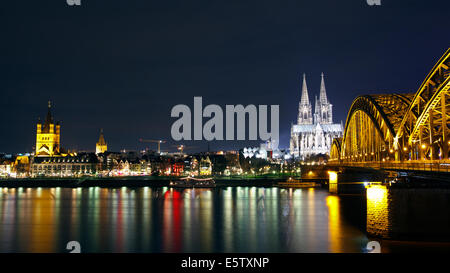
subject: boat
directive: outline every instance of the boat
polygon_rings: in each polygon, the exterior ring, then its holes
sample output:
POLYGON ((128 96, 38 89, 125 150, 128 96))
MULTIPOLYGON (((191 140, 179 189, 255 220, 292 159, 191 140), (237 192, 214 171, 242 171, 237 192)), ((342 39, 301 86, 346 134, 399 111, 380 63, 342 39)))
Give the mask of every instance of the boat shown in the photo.
POLYGON ((304 188, 319 187, 320 185, 320 184, 313 181, 306 182, 301 180, 289 178, 287 181, 279 182, 276 185, 276 186, 286 188, 304 188))
POLYGON ((168 184, 172 187, 185 188, 212 188, 216 187, 215 181, 211 178, 202 178, 188 177, 184 177, 179 180, 175 181, 172 181, 168 184))

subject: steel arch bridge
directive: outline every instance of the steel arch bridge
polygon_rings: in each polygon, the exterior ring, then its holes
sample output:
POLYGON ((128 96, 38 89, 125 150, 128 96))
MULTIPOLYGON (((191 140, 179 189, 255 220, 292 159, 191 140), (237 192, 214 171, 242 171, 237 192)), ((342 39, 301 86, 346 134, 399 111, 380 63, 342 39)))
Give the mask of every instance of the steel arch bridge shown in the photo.
POLYGON ((449 129, 450 113, 449 109, 450 69, 450 47, 431 70, 416 93, 405 94, 366 95, 357 97, 353 102, 347 116, 343 138, 334 140, 330 152, 330 161, 345 163, 401 163, 449 161, 449 129))

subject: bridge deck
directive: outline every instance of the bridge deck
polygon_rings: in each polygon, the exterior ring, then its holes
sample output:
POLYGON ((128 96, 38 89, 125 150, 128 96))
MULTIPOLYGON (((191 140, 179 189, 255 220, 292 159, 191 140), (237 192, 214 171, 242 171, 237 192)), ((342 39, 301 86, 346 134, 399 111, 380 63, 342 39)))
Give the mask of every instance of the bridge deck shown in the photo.
POLYGON ((326 165, 333 166, 370 168, 388 170, 403 171, 401 170, 410 171, 416 171, 439 172, 450 172, 450 160, 434 161, 416 161, 394 162, 330 162, 326 165))

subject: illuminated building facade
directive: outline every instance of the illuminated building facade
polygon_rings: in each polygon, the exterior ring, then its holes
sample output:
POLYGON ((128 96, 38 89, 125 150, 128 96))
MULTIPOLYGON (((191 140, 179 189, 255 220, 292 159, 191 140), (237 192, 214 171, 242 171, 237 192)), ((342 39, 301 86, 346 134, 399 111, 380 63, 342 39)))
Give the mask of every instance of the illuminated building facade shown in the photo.
POLYGON ((11 155, 8 156, 4 155, 0 155, 0 177, 10 177, 14 166, 14 160, 11 155))
POLYGON ((87 153, 74 156, 54 157, 46 156, 48 157, 43 156, 37 157, 36 156, 31 164, 31 174, 33 177, 46 176, 64 177, 67 176, 76 176, 91 175, 96 174, 100 166, 99 162, 95 154, 91 153, 87 153))
POLYGON ((303 75, 303 80, 301 100, 299 106, 297 124, 292 125, 291 129, 290 152, 295 158, 305 159, 315 155, 324 154, 328 154, 330 150, 332 142, 334 138, 342 137, 343 129, 342 124, 333 124, 332 108, 332 104, 328 101, 325 86, 323 72, 321 78, 320 95, 319 100, 316 99, 314 117, 312 114, 312 105, 309 98, 305 75, 303 75))
POLYGON ((39 119, 37 126, 36 139, 35 156, 56 156, 60 154, 60 124, 54 122, 51 112, 51 105, 48 101, 48 110, 45 122, 43 125, 39 119))
POLYGON ((184 169, 185 164, 183 160, 180 160, 175 162, 172 165, 172 170, 171 174, 177 176, 183 175, 184 169))
POLYGON ((0 177, 9 177, 11 173, 12 165, 12 163, 8 162, 1 162, 0 165, 0 177))
POLYGON ((212 174, 212 164, 210 159, 208 156, 205 158, 201 158, 199 166, 200 176, 208 176, 212 174))

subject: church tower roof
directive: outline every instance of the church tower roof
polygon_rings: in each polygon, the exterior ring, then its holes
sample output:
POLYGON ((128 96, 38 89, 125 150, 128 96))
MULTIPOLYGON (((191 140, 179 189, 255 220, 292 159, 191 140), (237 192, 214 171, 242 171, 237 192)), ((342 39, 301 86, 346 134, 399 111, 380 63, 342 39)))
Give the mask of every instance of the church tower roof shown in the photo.
POLYGON ((43 132, 49 132, 50 128, 50 125, 53 124, 53 118, 51 112, 51 103, 52 102, 48 101, 48 110, 44 125, 43 126, 43 132))
POLYGON ((53 122, 53 118, 51 112, 51 101, 48 101, 48 111, 46 119, 46 123, 51 123, 53 122))
POLYGON ((301 104, 304 105, 308 105, 310 104, 308 92, 306 80, 306 77, 304 73, 303 76, 303 82, 302 87, 301 104))
POLYGON ((47 115, 43 124, 40 119, 37 124, 36 137, 35 156, 54 156, 60 154, 60 127, 59 123, 54 123, 53 117, 51 111, 51 103, 49 100, 48 105, 48 110, 47 115))
POLYGON ((101 129, 99 139, 97 143, 99 145, 106 145, 106 141, 105 141, 103 133, 103 129, 101 129))
POLYGON ((103 129, 101 129, 100 132, 100 134, 98 142, 96 144, 96 154, 103 153, 107 151, 107 146, 106 142, 104 138, 103 131, 103 129))
POLYGON ((320 103, 323 104, 328 104, 328 102, 327 98, 325 85, 324 80, 324 74, 322 71, 321 77, 320 94, 320 103))

